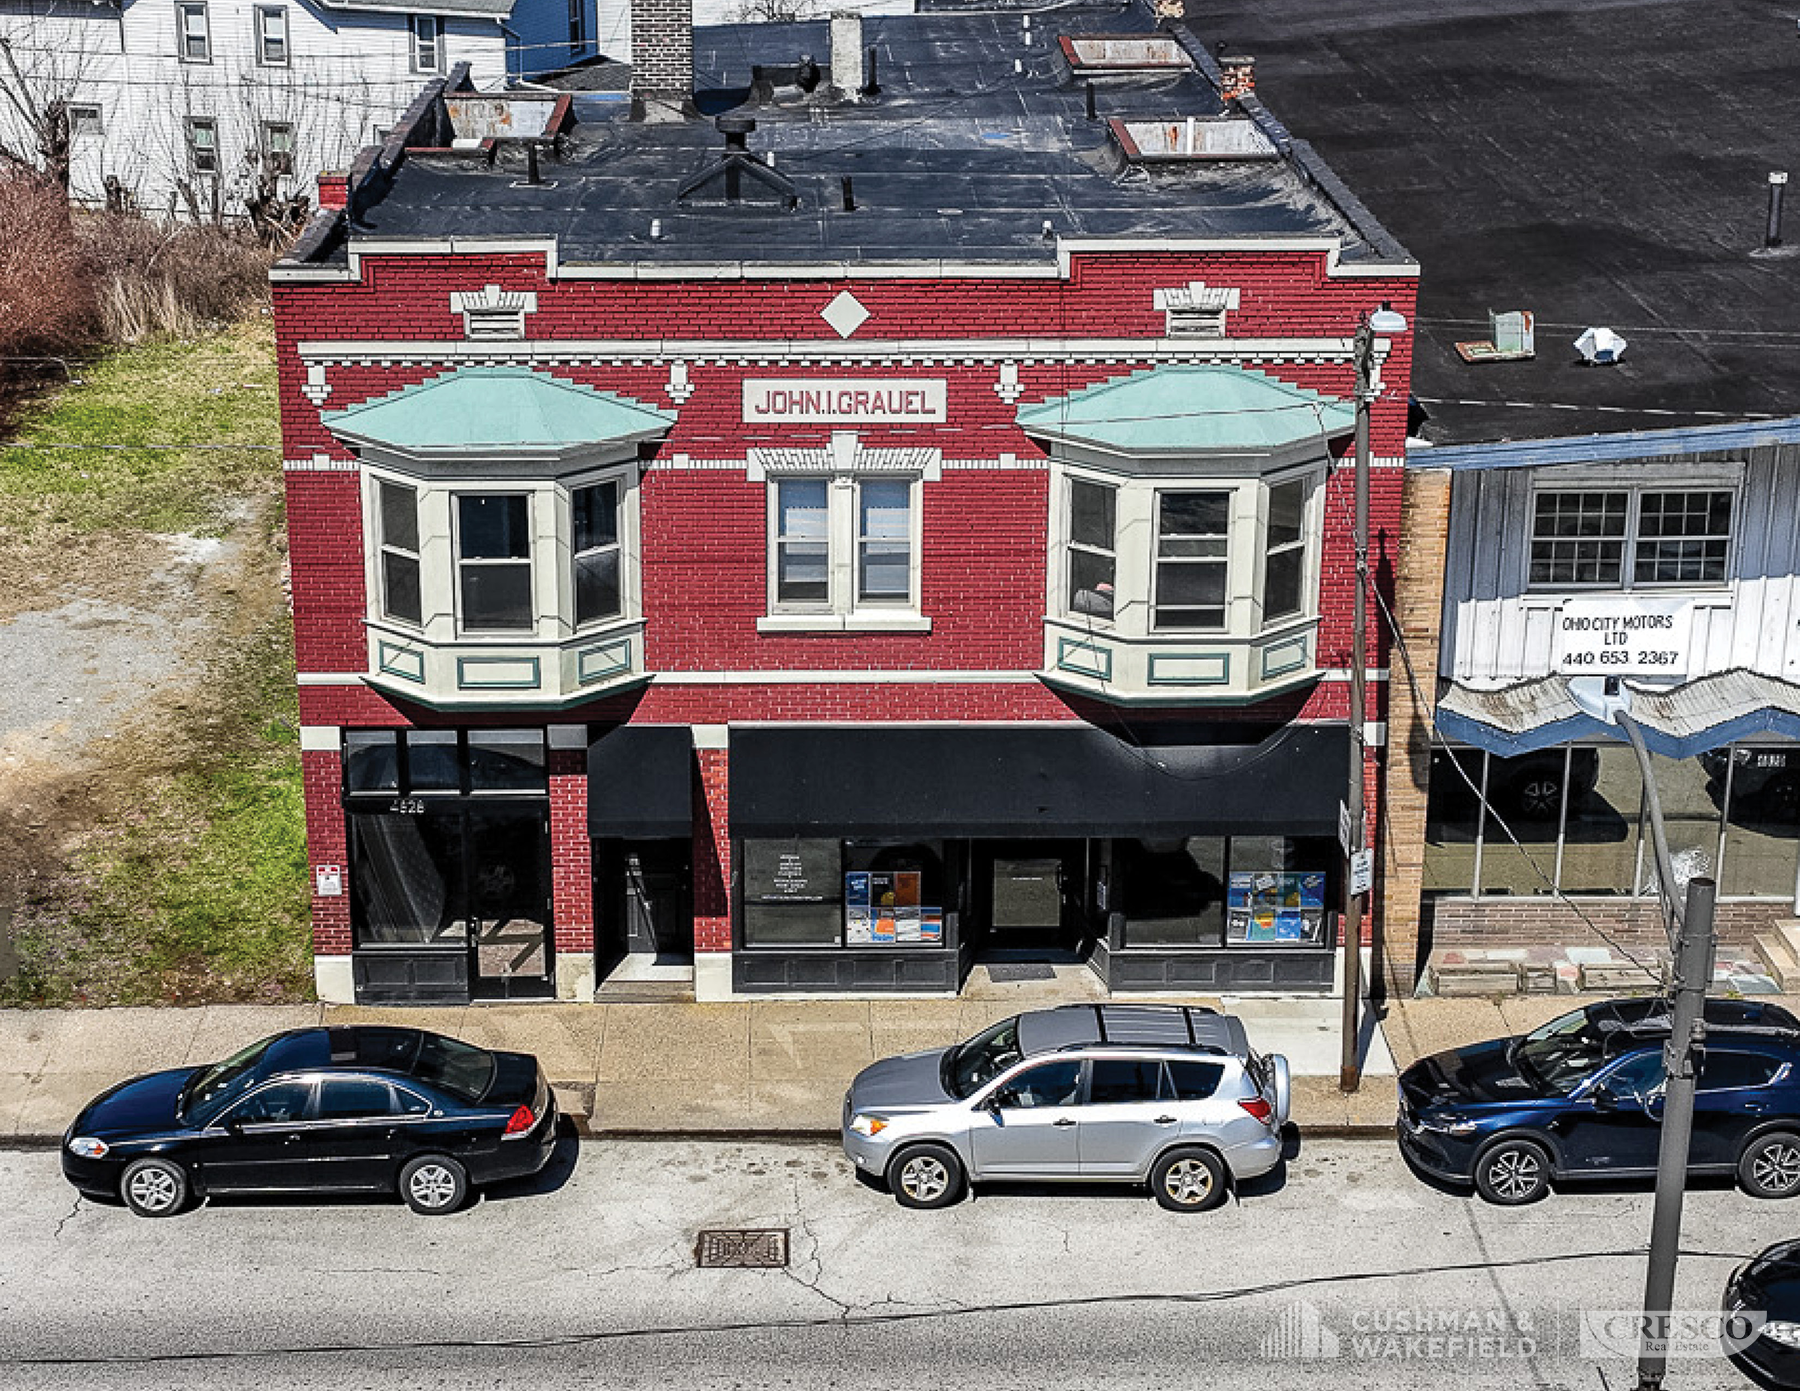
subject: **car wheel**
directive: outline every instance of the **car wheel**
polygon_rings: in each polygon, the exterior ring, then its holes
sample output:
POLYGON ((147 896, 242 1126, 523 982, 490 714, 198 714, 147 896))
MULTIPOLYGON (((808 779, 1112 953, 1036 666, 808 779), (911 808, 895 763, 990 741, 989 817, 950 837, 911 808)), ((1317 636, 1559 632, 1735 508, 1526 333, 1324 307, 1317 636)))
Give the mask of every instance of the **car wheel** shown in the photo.
POLYGON ((1542 821, 1555 819, 1560 811, 1562 795, 1562 779, 1555 774, 1541 773, 1521 779, 1514 787, 1513 802, 1518 813, 1527 820, 1542 821))
POLYGON ((1543 1197, 1549 1190, 1551 1163, 1550 1156, 1542 1146, 1528 1140, 1510 1139, 1497 1142, 1480 1153, 1474 1167, 1474 1181, 1477 1192, 1488 1202, 1508 1206, 1527 1204, 1543 1197))
POLYGON ((934 1209, 949 1206, 960 1198, 966 1185, 966 1179, 961 1161, 950 1147, 936 1144, 914 1146, 902 1152, 889 1165, 888 1180, 891 1192, 900 1206, 916 1209, 934 1209))
POLYGON ((1761 1198, 1785 1198, 1800 1192, 1800 1137, 1786 1132, 1761 1136, 1747 1146, 1738 1164, 1738 1181, 1746 1193, 1761 1198))
POLYGON ((425 1215, 439 1215, 453 1212, 463 1204, 468 1195, 468 1179, 465 1169, 455 1160, 440 1156, 421 1156, 408 1162, 401 1170, 399 1184, 401 1195, 413 1211, 425 1215))
POLYGON ((186 1205, 189 1194, 187 1174, 178 1164, 158 1158, 143 1158, 130 1163, 122 1173, 120 1188, 121 1196, 132 1212, 141 1217, 166 1217, 180 1212, 186 1205))
POLYGON ((1178 1212, 1202 1212, 1224 1202, 1227 1192, 1226 1174, 1222 1161, 1210 1151, 1198 1149, 1175 1150, 1160 1156, 1151 1169, 1150 1184, 1153 1197, 1165 1209, 1178 1212))

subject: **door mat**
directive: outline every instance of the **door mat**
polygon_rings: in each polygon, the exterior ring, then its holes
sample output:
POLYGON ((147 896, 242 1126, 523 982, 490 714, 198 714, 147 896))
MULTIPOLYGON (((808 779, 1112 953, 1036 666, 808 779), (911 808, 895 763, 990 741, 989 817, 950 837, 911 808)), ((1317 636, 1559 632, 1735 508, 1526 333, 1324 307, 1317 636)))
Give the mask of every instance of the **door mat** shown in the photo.
POLYGON ((1057 978, 1052 965, 1037 963, 997 963, 986 966, 990 980, 999 983, 1053 980, 1057 978))

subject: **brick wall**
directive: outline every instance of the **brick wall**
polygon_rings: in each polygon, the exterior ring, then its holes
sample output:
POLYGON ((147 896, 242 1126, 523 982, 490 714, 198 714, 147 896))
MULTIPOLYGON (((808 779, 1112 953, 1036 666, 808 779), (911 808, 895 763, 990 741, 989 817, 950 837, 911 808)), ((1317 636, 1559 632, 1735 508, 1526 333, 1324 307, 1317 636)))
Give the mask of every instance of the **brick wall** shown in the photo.
MULTIPOLYGON (((1659 904, 1652 898, 1576 898, 1580 912, 1549 896, 1541 898, 1442 899, 1426 903, 1431 949, 1480 949, 1539 946, 1605 948, 1609 943, 1582 920, 1582 913, 1607 935, 1635 953, 1667 951, 1667 939, 1659 904)), ((1715 905, 1715 928, 1723 954, 1728 947, 1739 955, 1754 956, 1753 941, 1756 933, 1769 931, 1774 922, 1794 917, 1792 905, 1784 900, 1724 900, 1715 905)))
POLYGON ((559 953, 586 954, 594 949, 592 845, 587 832, 586 750, 549 750, 550 813, 555 950, 559 953))
POLYGON ((352 945, 351 933, 346 822, 341 809, 342 768, 340 756, 336 751, 306 751, 302 753, 303 788, 307 823, 309 865, 337 865, 343 872, 344 895, 332 897, 314 897, 311 905, 315 955, 348 955, 352 945))
POLYGON ((697 755, 699 783, 693 845, 694 948, 696 952, 726 952, 732 948, 732 933, 730 895, 731 869, 728 796, 729 758, 727 749, 699 749, 697 755))
POLYGON ((1390 655, 1389 736, 1385 793, 1385 831, 1381 864, 1382 938, 1378 961, 1388 994, 1402 998, 1412 995, 1422 963, 1420 948, 1420 907, 1431 752, 1430 725, 1438 644, 1441 630, 1450 497, 1450 473, 1445 470, 1412 470, 1406 474, 1394 599, 1395 619, 1405 636, 1420 689, 1415 695, 1400 653, 1390 655))

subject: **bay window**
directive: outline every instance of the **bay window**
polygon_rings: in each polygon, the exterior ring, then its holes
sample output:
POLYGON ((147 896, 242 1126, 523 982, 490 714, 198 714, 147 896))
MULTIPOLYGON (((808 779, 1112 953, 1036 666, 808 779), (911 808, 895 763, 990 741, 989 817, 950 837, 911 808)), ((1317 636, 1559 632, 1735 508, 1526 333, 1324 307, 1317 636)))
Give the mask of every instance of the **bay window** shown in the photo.
POLYGON ((1158 495, 1153 625, 1156 629, 1219 630, 1226 625, 1229 532, 1232 492, 1224 490, 1165 492, 1158 495))
POLYGON ((384 617, 415 625, 422 621, 417 495, 414 488, 386 480, 377 483, 381 586, 381 609, 384 617))
POLYGON ((1265 623, 1300 614, 1305 608, 1307 529, 1305 523, 1306 479, 1291 479, 1269 487, 1262 592, 1262 616, 1265 623))
POLYGON ((1114 614, 1117 558, 1115 544, 1117 488, 1078 478, 1069 481, 1067 559, 1067 606, 1070 612, 1110 619, 1114 614))
POLYGON ((622 611, 621 554, 619 535, 619 484, 611 481, 575 489, 571 495, 573 584, 577 627, 619 616, 622 611))
POLYGON ((537 619, 532 593, 529 497, 516 494, 460 494, 456 498, 459 617, 463 631, 528 631, 535 628, 537 619))

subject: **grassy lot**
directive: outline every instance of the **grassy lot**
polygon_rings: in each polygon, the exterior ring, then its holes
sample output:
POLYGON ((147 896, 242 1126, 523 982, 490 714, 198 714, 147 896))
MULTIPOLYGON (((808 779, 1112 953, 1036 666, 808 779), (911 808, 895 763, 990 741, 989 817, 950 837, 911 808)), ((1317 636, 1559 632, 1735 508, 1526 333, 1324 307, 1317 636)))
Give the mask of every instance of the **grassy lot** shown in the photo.
MULTIPOLYGON (((31 607, 49 610, 82 593, 167 595, 168 536, 220 537, 227 545, 198 590, 178 593, 174 602, 202 605, 207 617, 202 677, 173 699, 128 704, 102 754, 90 747, 55 789, 33 788, 32 801, 55 810, 37 826, 34 862, 46 870, 20 881, 13 931, 19 973, 0 983, 0 1004, 145 1004, 310 998, 311 964, 291 627, 280 582, 282 536, 279 452, 272 450, 0 450, 0 546, 33 581, 31 607)), ((24 441, 147 444, 278 444, 271 337, 265 320, 196 340, 117 351, 82 370, 78 382, 44 400, 7 437, 24 441)))

